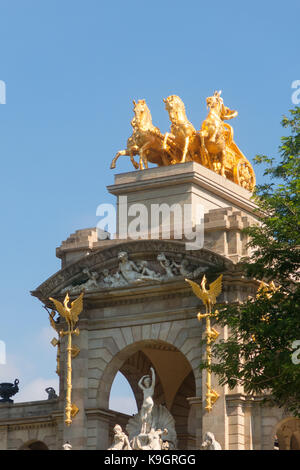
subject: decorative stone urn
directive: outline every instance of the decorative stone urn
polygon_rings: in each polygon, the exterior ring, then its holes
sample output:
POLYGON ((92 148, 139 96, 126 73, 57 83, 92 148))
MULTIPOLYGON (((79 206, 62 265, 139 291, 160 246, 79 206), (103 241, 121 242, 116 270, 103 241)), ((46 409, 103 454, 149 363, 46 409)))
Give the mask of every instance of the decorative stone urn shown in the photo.
POLYGON ((4 402, 13 403, 13 401, 10 397, 14 396, 19 390, 18 383, 19 385, 19 380, 15 379, 14 383, 0 383, 0 398, 1 396, 0 402, 4 402))

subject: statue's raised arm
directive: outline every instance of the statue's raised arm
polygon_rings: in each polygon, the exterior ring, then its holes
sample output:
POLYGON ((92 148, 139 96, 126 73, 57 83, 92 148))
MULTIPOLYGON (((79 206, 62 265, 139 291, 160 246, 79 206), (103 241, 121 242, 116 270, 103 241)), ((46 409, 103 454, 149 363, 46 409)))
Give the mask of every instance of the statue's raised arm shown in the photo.
POLYGON ((154 393, 155 383, 156 377, 154 368, 150 367, 151 373, 151 377, 152 379, 151 384, 152 394, 154 393))
POLYGON ((145 376, 142 376, 138 383, 139 388, 140 388, 144 391, 146 387, 143 385, 143 382, 145 378, 150 377, 147 375, 143 375, 145 376))

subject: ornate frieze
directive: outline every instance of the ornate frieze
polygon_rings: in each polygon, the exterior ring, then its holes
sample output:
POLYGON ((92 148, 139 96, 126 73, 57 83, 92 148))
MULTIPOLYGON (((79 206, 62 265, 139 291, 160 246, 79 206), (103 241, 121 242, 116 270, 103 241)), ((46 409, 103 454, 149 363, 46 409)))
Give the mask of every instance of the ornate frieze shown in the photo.
POLYGON ((180 242, 156 240, 140 240, 138 241, 131 241, 115 246, 109 246, 93 253, 81 259, 57 273, 31 293, 41 300, 47 300, 51 294, 62 295, 67 291, 71 294, 79 293, 84 289, 87 294, 101 290, 119 289, 133 285, 142 285, 148 283, 155 284, 186 277, 196 279, 203 273, 211 269, 226 270, 232 268, 232 263, 224 257, 204 249, 186 253, 184 242, 180 242))

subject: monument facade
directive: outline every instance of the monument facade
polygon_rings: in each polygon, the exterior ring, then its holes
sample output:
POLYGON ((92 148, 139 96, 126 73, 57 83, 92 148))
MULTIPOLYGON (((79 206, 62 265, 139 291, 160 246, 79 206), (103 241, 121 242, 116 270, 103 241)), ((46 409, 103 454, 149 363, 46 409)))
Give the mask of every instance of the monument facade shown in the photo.
MULTIPOLYGON (((72 399, 78 410, 69 427, 64 424, 67 387, 68 366, 67 335, 57 337, 57 369, 60 380, 59 396, 44 401, 16 404, 0 403, 0 449, 14 449, 44 447, 58 450, 67 442, 75 449, 99 449, 156 446, 168 442, 180 449, 220 448, 225 449, 272 449, 276 435, 281 449, 300 448, 300 421, 285 414, 283 410, 262 406, 262 396, 248 396, 240 387, 233 390, 220 386, 215 376, 211 376, 211 386, 218 396, 211 409, 206 409, 206 372, 200 371, 199 365, 205 353, 205 322, 199 322, 197 316, 207 314, 205 306, 193 293, 185 278, 200 283, 204 274, 209 284, 222 277, 222 290, 215 303, 241 302, 256 294, 260 282, 245 278, 239 268, 239 260, 248 253, 247 238, 242 229, 260 221, 250 194, 255 182, 254 170, 234 142, 232 127, 222 121, 235 117, 236 112, 225 107, 218 91, 208 101, 209 113, 200 130, 196 131, 187 119, 182 101, 173 95, 165 100, 171 123, 171 131, 163 135, 153 126, 150 112, 144 100, 134 104, 133 134, 128 140, 126 149, 118 152, 112 163, 113 168, 120 156, 128 155, 137 171, 115 175, 114 183, 107 188, 117 199, 117 233, 114 239, 100 237, 96 228, 78 230, 58 247, 56 253, 61 260, 61 269, 32 292, 51 312, 55 307, 51 298, 63 302, 67 292, 73 302, 83 292, 83 309, 76 321, 80 334, 73 338, 73 345, 79 352, 72 360, 72 399), (133 417, 109 409, 110 390, 117 372, 121 372, 131 385, 140 414, 133 417), (174 216, 159 218, 156 239, 151 238, 151 209, 153 205, 190 207, 190 232, 178 236, 178 221, 182 227, 184 221, 174 216), (132 239, 126 230, 136 215, 134 211, 137 204, 146 208, 149 219, 139 237, 132 239), (154 429, 150 440, 151 426, 148 416, 158 416, 164 408, 174 424, 174 438, 170 438, 163 427, 154 429), (191 245, 191 236, 196 233, 198 224, 203 232, 203 246, 191 245), (167 220, 170 227, 170 239, 162 238, 167 220), (199 204, 202 208, 201 220, 196 219, 199 204), (147 168, 148 162, 157 163, 157 168, 147 168), (139 154, 139 164, 133 159, 139 154), (144 442, 141 433, 146 435, 144 442)), ((218 341, 227 338, 228 330, 218 326, 218 341)), ((62 316, 58 319, 62 327, 65 321, 62 316)), ((184 209, 176 215, 184 218, 184 209)))

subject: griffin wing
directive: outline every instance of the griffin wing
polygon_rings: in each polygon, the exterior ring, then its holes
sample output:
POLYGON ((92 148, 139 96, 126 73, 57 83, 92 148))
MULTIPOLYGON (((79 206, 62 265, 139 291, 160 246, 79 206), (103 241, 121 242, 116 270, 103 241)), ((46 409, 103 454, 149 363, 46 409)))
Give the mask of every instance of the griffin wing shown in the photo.
POLYGON ((54 312, 50 312, 52 313, 48 315, 50 316, 49 317, 50 323, 54 330, 57 332, 57 326, 54 319, 54 312), (53 313, 53 315, 51 314, 53 313))
POLYGON ((206 298, 202 290, 200 285, 199 285, 195 282, 188 279, 185 279, 185 281, 189 283, 192 288, 193 291, 196 296, 205 304, 206 304, 206 298))
POLYGON ((68 313, 65 308, 61 302, 55 299, 51 298, 49 298, 54 304, 58 313, 63 317, 67 319, 68 315, 68 313))
POLYGON ((81 312, 82 312, 83 308, 83 298, 84 292, 82 292, 78 298, 74 300, 71 304, 71 318, 74 324, 78 321, 78 317, 81 312))
POLYGON ((215 302, 217 297, 219 296, 222 291, 222 279, 223 275, 221 274, 218 278, 209 285, 209 293, 210 299, 214 302, 215 302))

